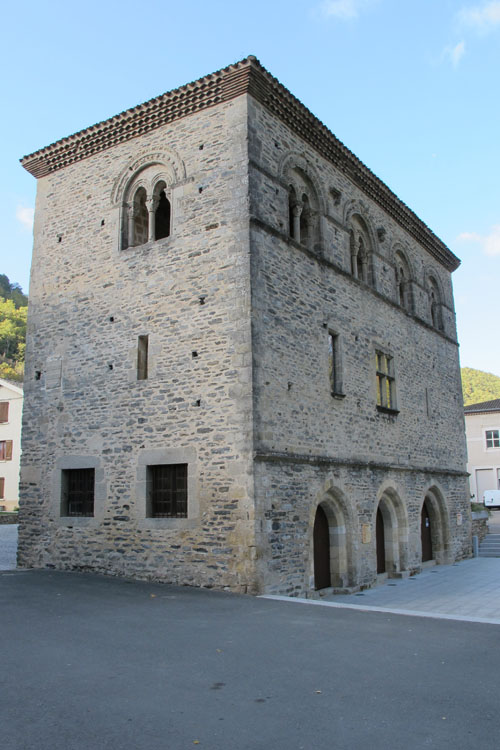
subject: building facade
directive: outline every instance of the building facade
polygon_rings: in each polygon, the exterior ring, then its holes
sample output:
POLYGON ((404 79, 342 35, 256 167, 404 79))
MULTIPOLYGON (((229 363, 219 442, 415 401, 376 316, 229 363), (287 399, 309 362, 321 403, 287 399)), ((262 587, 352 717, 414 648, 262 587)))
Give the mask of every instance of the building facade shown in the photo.
POLYGON ((464 407, 468 458, 467 469, 470 475, 470 493, 476 502, 482 503, 485 490, 500 490, 500 399, 497 399, 470 405, 464 407))
POLYGON ((373 584, 380 577, 416 573, 426 561, 450 562, 470 555, 470 526, 462 403, 451 276, 459 261, 418 218, 253 57, 249 58, 25 157, 21 162, 38 180, 27 345, 19 564, 74 568, 239 591, 310 595, 321 589, 353 590, 373 584), (39 441, 42 424, 47 440, 39 441))
POLYGON ((11 511, 18 507, 19 501, 19 488, 22 414, 23 408, 23 389, 21 384, 0 378, 0 511, 11 511))

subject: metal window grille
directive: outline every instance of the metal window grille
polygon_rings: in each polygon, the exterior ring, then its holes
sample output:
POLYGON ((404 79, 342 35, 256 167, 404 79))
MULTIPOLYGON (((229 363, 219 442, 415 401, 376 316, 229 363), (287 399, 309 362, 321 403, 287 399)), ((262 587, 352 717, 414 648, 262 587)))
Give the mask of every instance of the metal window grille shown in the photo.
POLYGON ((63 471, 63 502, 62 515, 73 516, 93 517, 94 513, 94 502, 95 468, 88 468, 86 469, 71 469, 63 471))
POLYGON ((177 464, 175 465, 154 465, 149 467, 151 500, 151 516, 158 518, 187 518, 187 464, 177 464))

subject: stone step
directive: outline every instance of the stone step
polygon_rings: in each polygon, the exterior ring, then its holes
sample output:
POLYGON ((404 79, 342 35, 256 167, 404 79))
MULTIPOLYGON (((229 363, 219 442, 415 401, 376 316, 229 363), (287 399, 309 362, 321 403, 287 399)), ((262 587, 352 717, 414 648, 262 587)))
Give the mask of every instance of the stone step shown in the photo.
POLYGON ((488 534, 484 539, 480 545, 478 553, 480 557, 500 557, 500 534, 488 534))

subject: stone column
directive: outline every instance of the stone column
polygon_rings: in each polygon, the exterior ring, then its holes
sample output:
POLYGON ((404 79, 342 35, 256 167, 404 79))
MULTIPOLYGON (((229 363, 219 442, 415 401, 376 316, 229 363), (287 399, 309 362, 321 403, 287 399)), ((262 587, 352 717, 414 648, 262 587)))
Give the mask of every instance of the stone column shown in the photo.
POLYGON ((148 198, 146 201, 146 205, 148 212, 148 242, 155 240, 155 215, 157 204, 157 200, 154 198, 148 198))
POLYGON ((300 242, 300 219, 302 211, 302 203, 296 203, 293 207, 293 227, 292 238, 298 242, 300 242))

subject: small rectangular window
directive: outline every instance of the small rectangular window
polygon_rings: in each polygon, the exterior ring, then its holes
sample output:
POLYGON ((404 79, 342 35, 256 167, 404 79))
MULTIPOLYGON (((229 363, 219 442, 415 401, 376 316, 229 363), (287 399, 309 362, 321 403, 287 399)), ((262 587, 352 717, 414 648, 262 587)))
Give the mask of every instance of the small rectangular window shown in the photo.
POLYGON ((500 448, 500 430, 488 430, 485 432, 486 438, 486 448, 500 448))
POLYGON ((8 422, 9 408, 9 402, 0 402, 0 423, 4 423, 8 422))
POLYGON ((5 440, 0 442, 0 460, 6 460, 4 461, 12 460, 13 440, 5 440))
POLYGON ((94 502, 95 468, 86 468, 84 469, 67 469, 62 471, 61 492, 61 516, 78 517, 94 517, 94 502))
POLYGON ((328 337, 328 370, 331 395, 343 395, 343 388, 342 367, 341 356, 340 339, 339 335, 329 330, 328 337))
POLYGON ((137 380, 144 380, 148 378, 148 335, 142 335, 138 337, 137 366, 137 380))
POLYGON ((187 490, 188 464, 167 464, 147 466, 148 499, 148 516, 155 518, 187 518, 187 490))
POLYGON ((377 387, 377 406, 384 410, 397 411, 396 403, 394 365, 393 358, 383 352, 377 351, 375 356, 377 387))

